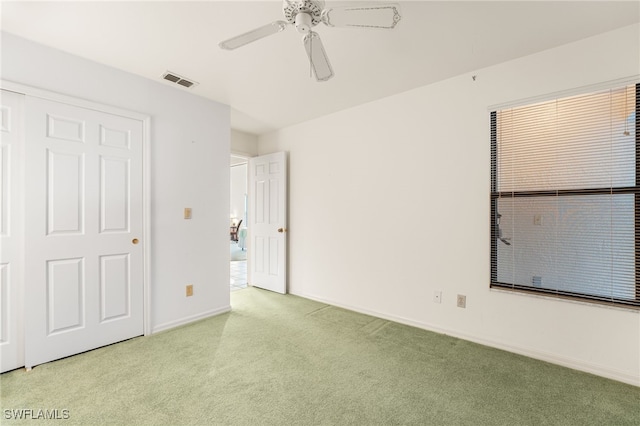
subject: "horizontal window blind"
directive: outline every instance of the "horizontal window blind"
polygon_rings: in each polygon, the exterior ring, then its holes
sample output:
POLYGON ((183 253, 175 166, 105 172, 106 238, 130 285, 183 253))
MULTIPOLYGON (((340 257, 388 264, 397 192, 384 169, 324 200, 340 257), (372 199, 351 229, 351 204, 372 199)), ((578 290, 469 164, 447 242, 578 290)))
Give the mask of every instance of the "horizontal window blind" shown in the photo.
POLYGON ((640 85, 628 85, 623 87, 495 111, 491 112, 491 234, 491 286, 581 298, 640 307, 639 263, 640 213, 639 133, 640 85))

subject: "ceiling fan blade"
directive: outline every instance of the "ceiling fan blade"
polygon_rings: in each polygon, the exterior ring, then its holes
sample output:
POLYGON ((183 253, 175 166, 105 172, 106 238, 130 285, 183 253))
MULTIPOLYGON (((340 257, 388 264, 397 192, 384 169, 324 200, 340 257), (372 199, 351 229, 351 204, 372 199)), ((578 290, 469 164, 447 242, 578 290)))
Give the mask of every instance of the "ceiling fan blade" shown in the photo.
POLYGON ((273 22, 250 31, 219 43, 220 48, 228 50, 232 50, 271 35, 275 34, 284 30, 288 23, 284 21, 275 21, 273 22))
POLYGON ((354 6, 330 8, 323 10, 321 19, 326 26, 344 27, 355 27, 374 28, 393 29, 401 19, 399 4, 364 4, 354 6))
POLYGON ((334 74, 320 38, 318 34, 312 31, 310 31, 303 39, 304 45, 312 67, 317 80, 318 81, 326 81, 333 77, 334 74))

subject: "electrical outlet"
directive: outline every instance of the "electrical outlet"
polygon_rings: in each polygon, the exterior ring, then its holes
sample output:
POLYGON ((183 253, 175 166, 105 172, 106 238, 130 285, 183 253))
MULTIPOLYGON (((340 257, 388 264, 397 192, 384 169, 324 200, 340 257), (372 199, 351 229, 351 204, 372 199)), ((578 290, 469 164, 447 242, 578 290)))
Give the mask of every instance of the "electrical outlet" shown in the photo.
POLYGON ((433 302, 436 303, 440 304, 441 302, 442 292, 440 291, 434 291, 433 298, 433 302))
POLYGON ((542 226, 543 224, 543 217, 541 214, 538 214, 534 215, 534 225, 537 226, 542 226))
POLYGON ((186 288, 186 296, 189 297, 193 296, 193 285, 187 285, 186 288))
POLYGON ((466 308, 466 296, 464 295, 457 295, 457 307, 464 308, 466 308))

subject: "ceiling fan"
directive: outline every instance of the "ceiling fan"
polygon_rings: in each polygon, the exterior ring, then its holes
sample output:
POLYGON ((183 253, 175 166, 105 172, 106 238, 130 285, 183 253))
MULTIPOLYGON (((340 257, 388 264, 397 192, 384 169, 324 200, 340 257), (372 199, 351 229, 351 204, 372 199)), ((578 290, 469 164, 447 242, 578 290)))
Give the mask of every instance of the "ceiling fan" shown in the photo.
POLYGON ((232 50, 273 34, 283 31, 288 25, 294 25, 297 31, 303 35, 303 43, 317 81, 326 81, 333 77, 333 71, 318 33, 314 32, 312 28, 321 22, 330 27, 352 27, 393 29, 401 19, 398 4, 385 4, 365 3, 352 6, 329 8, 325 8, 325 0, 283 0, 283 14, 286 21, 278 20, 219 43, 221 49, 232 50))

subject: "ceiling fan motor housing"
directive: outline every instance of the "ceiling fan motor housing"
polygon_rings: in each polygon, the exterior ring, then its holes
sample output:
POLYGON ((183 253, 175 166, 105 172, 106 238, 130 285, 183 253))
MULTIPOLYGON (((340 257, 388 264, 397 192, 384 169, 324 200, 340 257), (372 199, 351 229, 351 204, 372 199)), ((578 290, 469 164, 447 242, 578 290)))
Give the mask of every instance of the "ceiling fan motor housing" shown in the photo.
POLYGON ((284 0, 283 5, 283 13, 285 18, 289 23, 294 24, 298 32, 306 34, 311 30, 311 28, 321 22, 321 15, 325 4, 324 0, 284 0))
POLYGON ((295 20, 295 27, 298 32, 303 34, 307 34, 311 29, 312 25, 312 21, 311 16, 307 13, 301 12, 296 15, 295 20))

